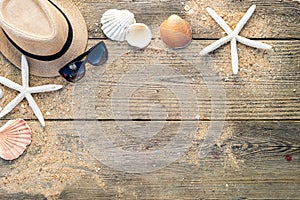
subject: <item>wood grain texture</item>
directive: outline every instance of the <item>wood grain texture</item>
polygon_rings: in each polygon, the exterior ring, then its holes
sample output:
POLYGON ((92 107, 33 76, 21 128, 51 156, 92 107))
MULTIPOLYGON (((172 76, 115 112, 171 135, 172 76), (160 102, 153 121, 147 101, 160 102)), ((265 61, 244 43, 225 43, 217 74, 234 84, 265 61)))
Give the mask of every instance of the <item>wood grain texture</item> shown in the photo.
POLYGON ((189 152, 184 155, 176 162, 171 164, 165 168, 156 172, 144 174, 131 174, 120 172, 114 172, 113 175, 104 176, 105 180, 108 184, 104 189, 99 189, 89 176, 83 178, 64 190, 61 194, 60 199, 71 199, 75 197, 82 198, 100 198, 104 199, 108 197, 112 198, 163 199, 189 199, 224 198, 246 199, 261 198, 277 199, 284 198, 298 198, 299 194, 299 179, 297 178, 299 161, 299 140, 294 140, 299 130, 297 122, 235 122, 228 123, 225 129, 227 134, 232 131, 234 135, 230 138, 223 141, 220 147, 214 148, 207 158, 200 160, 195 159, 194 155, 198 150, 198 144, 197 139, 191 146, 189 152), (293 162, 287 162, 283 156, 288 153, 292 154, 294 158, 293 162), (245 142, 244 146, 238 150, 238 145, 245 142), (81 196, 79 191, 90 191, 81 196), (108 185, 113 183, 113 187, 108 185), (110 176, 114 176, 113 180, 110 176), (288 126, 290 130, 287 131, 288 126))
POLYGON ((45 196, 41 195, 33 195, 21 193, 10 194, 6 194, 1 192, 0 197, 0 199, 4 199, 17 200, 17 199, 30 200, 34 199, 37 200, 46 200, 47 198, 45 196))
MULTIPOLYGON (((199 136, 200 132, 195 132, 194 138, 190 142, 188 149, 181 154, 176 161, 159 170, 150 173, 126 173, 105 165, 91 156, 90 146, 83 142, 81 135, 86 133, 77 133, 74 129, 73 122, 56 122, 47 123, 46 134, 42 133, 37 122, 29 122, 31 127, 35 130, 32 144, 21 158, 12 162, 0 161, 1 175, 0 181, 3 187, 0 191, 0 197, 33 198, 43 199, 42 194, 49 198, 74 199, 105 199, 109 198, 169 199, 233 198, 237 199, 242 198, 297 199, 299 195, 299 173, 300 153, 299 149, 300 141, 298 136, 299 126, 297 121, 293 122, 244 122, 238 121, 226 123, 223 133, 218 143, 204 159, 198 159, 199 145, 203 142, 199 136), (284 155, 289 154, 294 158, 291 162, 286 161, 284 155), (22 193, 31 194, 31 196, 21 195, 22 193)), ((124 148, 131 152, 137 151, 135 146, 142 146, 148 142, 134 144, 129 140, 130 133, 118 130, 118 125, 113 122, 87 122, 88 132, 98 130, 101 136, 100 129, 106 129, 109 138, 113 138, 120 148, 124 148), (128 137, 127 141, 121 138, 128 137)), ((173 132, 181 122, 169 122, 173 124, 164 135, 163 129, 156 134, 160 141, 171 142, 173 132)), ((147 152, 165 144, 149 140, 148 144, 152 144, 153 148, 138 150, 147 152)), ((209 122, 201 122, 204 127, 209 122)), ((128 165, 136 160, 129 160, 128 165)), ((115 165, 120 165, 117 159, 115 165)), ((111 156, 108 151, 107 158, 111 156)))
MULTIPOLYGON (((30 77, 31 86, 46 84, 61 84, 65 87, 59 92, 33 95, 46 120, 46 128, 42 128, 26 102, 22 101, 12 112, 0 120, 0 124, 4 124, 8 119, 23 118, 27 120, 33 132, 31 145, 19 159, 12 161, 0 160, 0 199, 168 199, 300 199, 300 142, 299 131, 300 109, 300 36, 300 3, 296 0, 235 1, 231 0, 192 0, 188 1, 154 0, 147 1, 137 0, 73 0, 82 12, 87 24, 89 35, 88 47, 92 46, 101 40, 105 40, 109 53, 109 60, 104 66, 98 67, 87 65, 87 73, 83 80, 76 84, 66 83, 61 77, 51 78, 30 77), (106 39, 101 30, 100 17, 109 8, 128 9, 135 14, 137 21, 149 25, 154 35, 151 44, 146 50, 137 50, 124 43, 113 42, 106 39), (272 49, 268 51, 258 50, 238 44, 240 72, 237 76, 232 75, 231 68, 230 46, 227 44, 205 57, 199 57, 199 51, 219 38, 224 36, 224 32, 205 10, 208 5, 212 8, 233 28, 253 3, 257 5, 256 11, 242 31, 240 35, 272 45, 272 49), (179 50, 168 50, 159 39, 159 26, 170 14, 178 14, 192 24, 194 41, 188 48, 179 50), (199 159, 199 154, 204 151, 202 144, 217 128, 208 129, 213 122, 223 126, 216 140, 210 140, 208 147, 212 147, 206 157, 199 159), (129 173, 122 169, 141 170, 151 169, 158 166, 149 164, 153 159, 166 158, 157 163, 163 165, 172 155, 177 159, 155 171, 144 173, 129 173), (163 153, 142 160, 137 156, 128 156, 132 153, 147 155, 155 150, 163 153), (129 152, 121 159, 112 151, 111 141, 120 152, 129 152), (169 156, 166 151, 173 140, 177 151, 169 156), (285 155, 290 155, 293 161, 287 161, 285 155), (194 9, 194 15, 187 14, 190 9, 194 9), (186 148, 181 149, 176 145, 181 145, 186 148)), ((0 54, 0 75, 20 83, 20 72, 0 54)), ((18 94, 0 85, 5 94, 0 103, 1 109, 18 94)))
MULTIPOLYGON (((58 92, 33 95, 44 114, 45 119, 53 120, 58 119, 76 119, 87 118, 88 113, 96 113, 89 119, 118 119, 112 109, 112 102, 128 105, 118 111, 125 112, 129 105, 131 114, 124 119, 149 119, 149 107, 151 110, 151 104, 163 106, 164 110, 158 107, 153 110, 156 119, 163 119, 166 110, 170 120, 179 120, 183 119, 194 120, 199 118, 203 120, 211 120, 212 105, 211 92, 218 96, 218 90, 223 86, 226 97, 226 120, 233 120, 281 120, 299 119, 300 113, 299 99, 300 45, 299 40, 283 41, 265 41, 274 47, 269 51, 263 51, 239 45, 240 57, 240 73, 236 76, 232 75, 231 68, 230 52, 228 44, 205 58, 198 56, 199 51, 212 41, 194 41, 187 49, 172 51, 166 50, 160 40, 155 40, 148 49, 144 51, 136 50, 130 47, 125 43, 106 42, 110 55, 108 63, 100 67, 87 66, 87 73, 83 80, 75 84, 68 84, 60 77, 53 79, 46 79, 32 76, 30 82, 32 86, 52 83, 65 85, 63 89, 58 92), (180 116, 181 109, 188 110, 191 105, 199 107, 199 114, 184 117, 180 116), (82 104, 82 96, 89 98, 84 110, 73 112, 73 107, 82 104), (127 90, 132 92, 123 96, 119 96, 121 91, 127 90), (181 106, 179 102, 185 102, 181 106)), ((22 101, 15 110, 4 117, 8 119, 18 117, 26 119, 36 119, 26 101, 22 101)), ((2 69, 0 74, 16 82, 20 82, 20 71, 10 64, 7 60, 2 57, 2 69)), ((1 87, 5 93, 1 105, 2 109, 18 93, 5 87, 1 87)), ((222 107, 223 100, 217 99, 215 104, 222 107)), ((90 40, 89 47, 98 42, 100 40, 90 40)))
POLYGON ((152 31, 155 39, 159 37, 159 26, 169 15, 176 14, 187 19, 192 25, 194 38, 219 38, 224 36, 222 34, 223 30, 210 17, 204 9, 209 6, 214 9, 217 13, 221 15, 230 26, 234 27, 251 5, 256 4, 257 8, 253 17, 242 33, 243 36, 254 38, 299 38, 299 34, 300 30, 298 25, 300 13, 299 6, 299 2, 290 0, 278 1, 273 0, 259 1, 261 0, 251 1, 209 0, 196 0, 190 1, 172 0, 156 1, 158 0, 142 1, 138 0, 130 1, 125 0, 111 1, 87 1, 73 0, 79 5, 87 23, 90 38, 104 38, 101 28, 101 24, 100 20, 102 15, 106 10, 114 8, 119 9, 127 9, 134 13, 137 21, 148 25, 152 31), (186 5, 195 11, 193 15, 188 15, 184 9, 186 5))

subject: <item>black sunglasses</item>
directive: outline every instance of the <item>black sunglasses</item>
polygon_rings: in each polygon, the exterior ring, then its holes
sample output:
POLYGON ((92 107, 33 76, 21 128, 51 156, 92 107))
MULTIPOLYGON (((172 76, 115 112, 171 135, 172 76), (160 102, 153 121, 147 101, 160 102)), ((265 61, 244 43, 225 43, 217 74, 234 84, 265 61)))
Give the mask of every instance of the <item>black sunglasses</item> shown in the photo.
POLYGON ((108 57, 108 54, 107 49, 105 44, 102 40, 101 42, 97 44, 67 64, 59 70, 59 72, 67 81, 75 83, 76 82, 83 78, 85 74, 86 68, 85 70, 85 65, 87 62, 95 66, 98 66, 103 64, 107 61, 108 57), (85 57, 87 57, 83 60, 81 60, 85 57))

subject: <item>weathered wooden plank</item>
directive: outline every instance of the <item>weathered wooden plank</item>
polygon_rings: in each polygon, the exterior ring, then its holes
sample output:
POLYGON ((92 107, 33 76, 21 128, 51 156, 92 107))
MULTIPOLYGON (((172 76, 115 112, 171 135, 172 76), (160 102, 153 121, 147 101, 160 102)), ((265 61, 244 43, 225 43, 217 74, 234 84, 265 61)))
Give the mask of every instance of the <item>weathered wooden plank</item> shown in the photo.
MULTIPOLYGON (((127 173, 106 165, 91 156, 91 148, 80 136, 85 133, 78 134, 74 129, 76 121, 64 122, 48 122, 46 129, 42 129, 38 123, 29 121, 29 123, 33 131, 32 143, 24 155, 17 160, 12 162, 0 160, 0 180, 1 186, 0 197, 12 197, 16 199, 26 198, 26 194, 41 198, 82 199, 108 198, 169 199, 233 198, 289 199, 297 199, 300 194, 299 170, 300 158, 299 122, 227 122, 223 134, 208 156, 202 159, 198 158, 202 136, 206 134, 205 128, 209 122, 199 123, 199 130, 191 141, 189 147, 182 155, 178 155, 178 160, 157 171, 142 173, 127 173), (290 163, 283 156, 289 154, 294 158, 290 163), (17 197, 18 194, 24 194, 23 196, 17 197)), ((86 134, 99 130, 99 136, 103 133, 110 139, 114 140, 118 146, 131 152, 150 152, 156 149, 164 149, 165 144, 173 139, 172 136, 181 122, 174 122, 170 125, 164 126, 154 137, 159 140, 150 138, 142 143, 134 144, 130 138, 131 132, 121 131, 117 123, 113 121, 99 122, 90 121, 84 122, 89 129, 86 134), (148 143, 153 143, 151 148, 137 150, 136 147, 148 143), (106 132, 100 132, 100 128, 106 132)), ((119 163, 115 160, 117 166, 135 164, 137 158, 124 163, 119 163)), ((149 133, 144 129, 139 136, 145 136, 149 133)), ((106 158, 113 156, 108 152, 106 158)), ((102 162, 107 159, 102 156, 102 162)))
POLYGON ((91 180, 91 176, 84 177, 65 189, 60 196, 61 199, 71 199, 75 197, 82 198, 111 198, 164 199, 191 199, 214 198, 234 198, 238 199, 247 198, 298 198, 299 194, 299 181, 297 177, 299 173, 299 139, 294 140, 299 130, 298 122, 284 123, 280 122, 276 123, 262 122, 236 122, 226 127, 226 134, 230 133, 232 128, 234 137, 226 140, 222 142, 221 149, 215 148, 206 159, 196 162, 193 153, 197 152, 197 142, 194 143, 187 154, 182 157, 176 162, 159 171, 143 174, 129 174, 121 172, 111 172, 103 177, 106 184, 106 188, 100 188, 91 180), (236 145, 243 141, 246 135, 249 148, 244 148, 236 152, 236 145), (290 163, 284 160, 283 156, 287 153, 292 153, 294 160, 290 163), (256 147, 262 151, 253 151, 256 147), (79 191, 85 191, 84 194, 79 191))
POLYGON ((156 0, 144 1, 137 0, 131 1, 126 0, 110 1, 91 0, 87 1, 74 0, 82 12, 86 20, 90 38, 103 38, 104 36, 101 30, 101 24, 100 20, 103 13, 108 9, 114 8, 117 9, 128 9, 134 13, 137 21, 149 25, 153 33, 154 38, 159 38, 159 26, 169 15, 176 14, 186 19, 191 23, 194 33, 193 38, 218 38, 223 37, 223 31, 216 22, 215 23, 204 9, 208 6, 212 8, 225 19, 226 22, 233 28, 252 4, 257 4, 256 12, 241 34, 244 36, 254 38, 299 38, 299 34, 300 30, 298 25, 300 20, 300 7, 299 2, 290 0, 278 1, 273 0, 259 1, 230 1, 216 0, 212 1, 202 0, 185 1, 179 0, 170 0, 160 1, 156 0), (195 14, 189 15, 187 12, 193 8, 195 14))
POLYGON ((0 192, 1 193, 0 195, 0 199, 6 200, 4 199, 15 200, 20 200, 18 199, 27 200, 33 200, 31 199, 38 200, 46 200, 47 198, 45 196, 41 195, 33 195, 22 193, 9 194, 5 194, 5 192, 0 192))
MULTIPOLYGON (((83 80, 75 84, 69 84, 60 77, 50 79, 31 76, 31 86, 52 83, 65 85, 61 91, 57 92, 34 95, 46 119, 71 119, 86 118, 86 113, 95 112, 91 119, 123 119, 123 117, 113 116, 117 114, 112 112, 113 104, 118 104, 120 109, 119 112, 124 113, 130 104, 131 115, 125 119, 149 119, 149 109, 153 108, 152 113, 156 115, 151 119, 164 119, 165 114, 164 109, 168 112, 168 120, 189 119, 210 119, 212 99, 209 92, 218 95, 220 88, 224 84, 226 99, 226 119, 233 120, 261 119, 265 120, 274 119, 299 119, 300 112, 299 99, 300 44, 297 40, 292 41, 265 41, 275 47, 270 51, 261 51, 239 45, 240 57, 240 73, 236 76, 232 75, 231 68, 231 61, 229 53, 229 46, 224 47, 204 58, 197 55, 200 49, 212 41, 194 41, 187 49, 176 51, 168 51, 162 47, 161 41, 153 41, 150 47, 144 51, 136 50, 124 44, 106 41, 110 54, 109 62, 102 67, 87 66, 87 73, 83 80), (199 106, 200 113, 186 117, 180 116, 181 109, 194 112, 191 106, 199 106), (73 104, 80 105, 89 99, 89 104, 83 108, 89 110, 79 110, 80 112, 73 113, 73 104), (153 106, 159 104, 165 108, 153 106), (127 89, 127 93, 121 93, 127 89), (125 105, 124 109, 119 105, 125 105)), ((0 75, 20 83, 20 71, 13 66, 2 56, 0 75)), ((25 100, 12 113, 7 115, 5 119, 18 117, 28 119, 36 119, 25 100)), ((1 86, 5 94, 0 105, 2 109, 17 93, 5 87, 1 86)), ((217 99, 214 103, 218 106, 223 106, 223 99, 217 99)), ((91 40, 90 46, 99 41, 91 40)))
MULTIPOLYGON (((104 1, 96 0, 74 1, 80 8, 87 22, 91 46, 104 37, 101 31, 100 18, 104 11, 110 8, 129 9, 135 13, 137 21, 147 23, 153 32, 154 38, 149 48, 144 51, 131 48, 125 43, 106 41, 110 55, 108 65, 98 68, 87 66, 88 72, 84 80, 76 84, 68 84, 61 78, 47 79, 31 76, 31 86, 51 83, 62 84, 66 87, 59 92, 34 95, 46 119, 47 127, 42 129, 25 100, 12 113, 0 120, 1 125, 9 119, 20 117, 28 120, 33 133, 32 144, 18 160, 9 162, 0 159, 0 199, 172 199, 198 199, 209 198, 222 199, 226 198, 243 199, 298 199, 300 195, 299 166, 300 151, 299 128, 300 104, 299 88, 300 84, 299 1, 288 0, 246 1, 199 0, 187 1, 153 0, 147 1, 133 0, 104 1), (210 6, 219 13, 232 28, 244 14, 251 4, 257 4, 257 10, 240 35, 255 38, 272 45, 273 49, 269 51, 262 51, 239 45, 240 74, 232 77, 230 52, 228 44, 201 60, 198 54, 201 49, 224 35, 223 31, 207 14, 204 8, 210 6), (118 168, 129 167, 133 170, 149 169, 142 164, 151 161, 150 157, 136 166, 139 157, 126 157, 129 161, 125 162, 113 155, 110 148, 105 148, 106 140, 100 140, 103 135, 123 150, 138 153, 148 153, 154 150, 164 150, 180 131, 180 127, 185 127, 180 139, 174 145, 185 144, 187 139, 189 146, 185 151, 177 150, 178 160, 157 171, 145 173, 126 173, 118 168), (187 19, 192 24, 195 40, 188 48, 177 51, 167 51, 159 38, 158 29, 161 22, 171 14, 178 14, 187 19), (226 99, 226 113, 223 134, 205 158, 199 159, 200 147, 210 124, 223 122, 222 115, 211 116, 212 111, 222 114, 224 103, 219 86, 224 84, 226 99), (92 156, 93 149, 89 142, 105 141, 103 146, 99 145, 107 154, 97 159, 92 156), (195 9, 195 14, 189 16, 186 12, 190 9, 195 9), (284 156, 290 154, 294 160, 288 162, 284 156), (107 165, 106 161, 115 161, 116 166, 107 165), (213 97, 209 92, 216 94, 219 99, 212 101, 213 97), (80 104, 90 98, 88 106, 80 104), (194 108, 199 106, 199 112, 194 108)), ((14 67, 0 55, 0 74, 20 83, 20 71, 14 67)), ((5 96, 0 102, 0 107, 4 107, 17 93, 1 86, 5 96)))

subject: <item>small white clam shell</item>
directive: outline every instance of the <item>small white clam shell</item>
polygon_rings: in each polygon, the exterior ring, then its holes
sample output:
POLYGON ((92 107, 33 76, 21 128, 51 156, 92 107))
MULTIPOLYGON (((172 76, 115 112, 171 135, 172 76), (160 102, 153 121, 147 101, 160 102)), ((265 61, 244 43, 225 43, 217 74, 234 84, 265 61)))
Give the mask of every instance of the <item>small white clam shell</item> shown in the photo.
POLYGON ((135 23, 131 25, 128 28, 126 36, 126 41, 127 41, 129 45, 140 48, 144 48, 148 46, 150 43, 152 38, 152 34, 151 31, 148 26, 142 23, 135 23))
POLYGON ((0 87, 0 99, 3 98, 4 94, 2 89, 0 87))
POLYGON ((0 128, 0 157, 6 160, 13 160, 19 157, 25 150, 27 145, 31 144, 31 132, 30 128, 26 122, 24 120, 20 119, 15 119, 17 120, 12 120, 8 121, 5 125, 0 128))
POLYGON ((126 34, 126 30, 128 26, 136 22, 134 16, 134 14, 127 10, 123 10, 111 9, 105 12, 102 16, 101 21, 102 26, 101 28, 104 34, 110 39, 116 41, 125 41, 126 34))

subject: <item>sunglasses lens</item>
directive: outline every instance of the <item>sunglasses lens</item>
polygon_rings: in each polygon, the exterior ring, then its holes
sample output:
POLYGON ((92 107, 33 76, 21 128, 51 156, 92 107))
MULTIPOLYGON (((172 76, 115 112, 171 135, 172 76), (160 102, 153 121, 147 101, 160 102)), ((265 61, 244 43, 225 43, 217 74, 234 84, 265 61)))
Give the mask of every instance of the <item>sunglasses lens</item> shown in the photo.
POLYGON ((78 61, 67 65, 59 70, 59 73, 68 81, 73 83, 79 81, 85 74, 85 67, 82 61, 78 61))
POLYGON ((98 66, 104 64, 106 62, 108 58, 108 54, 106 46, 104 42, 101 42, 95 46, 87 56, 87 60, 90 64, 98 66))

